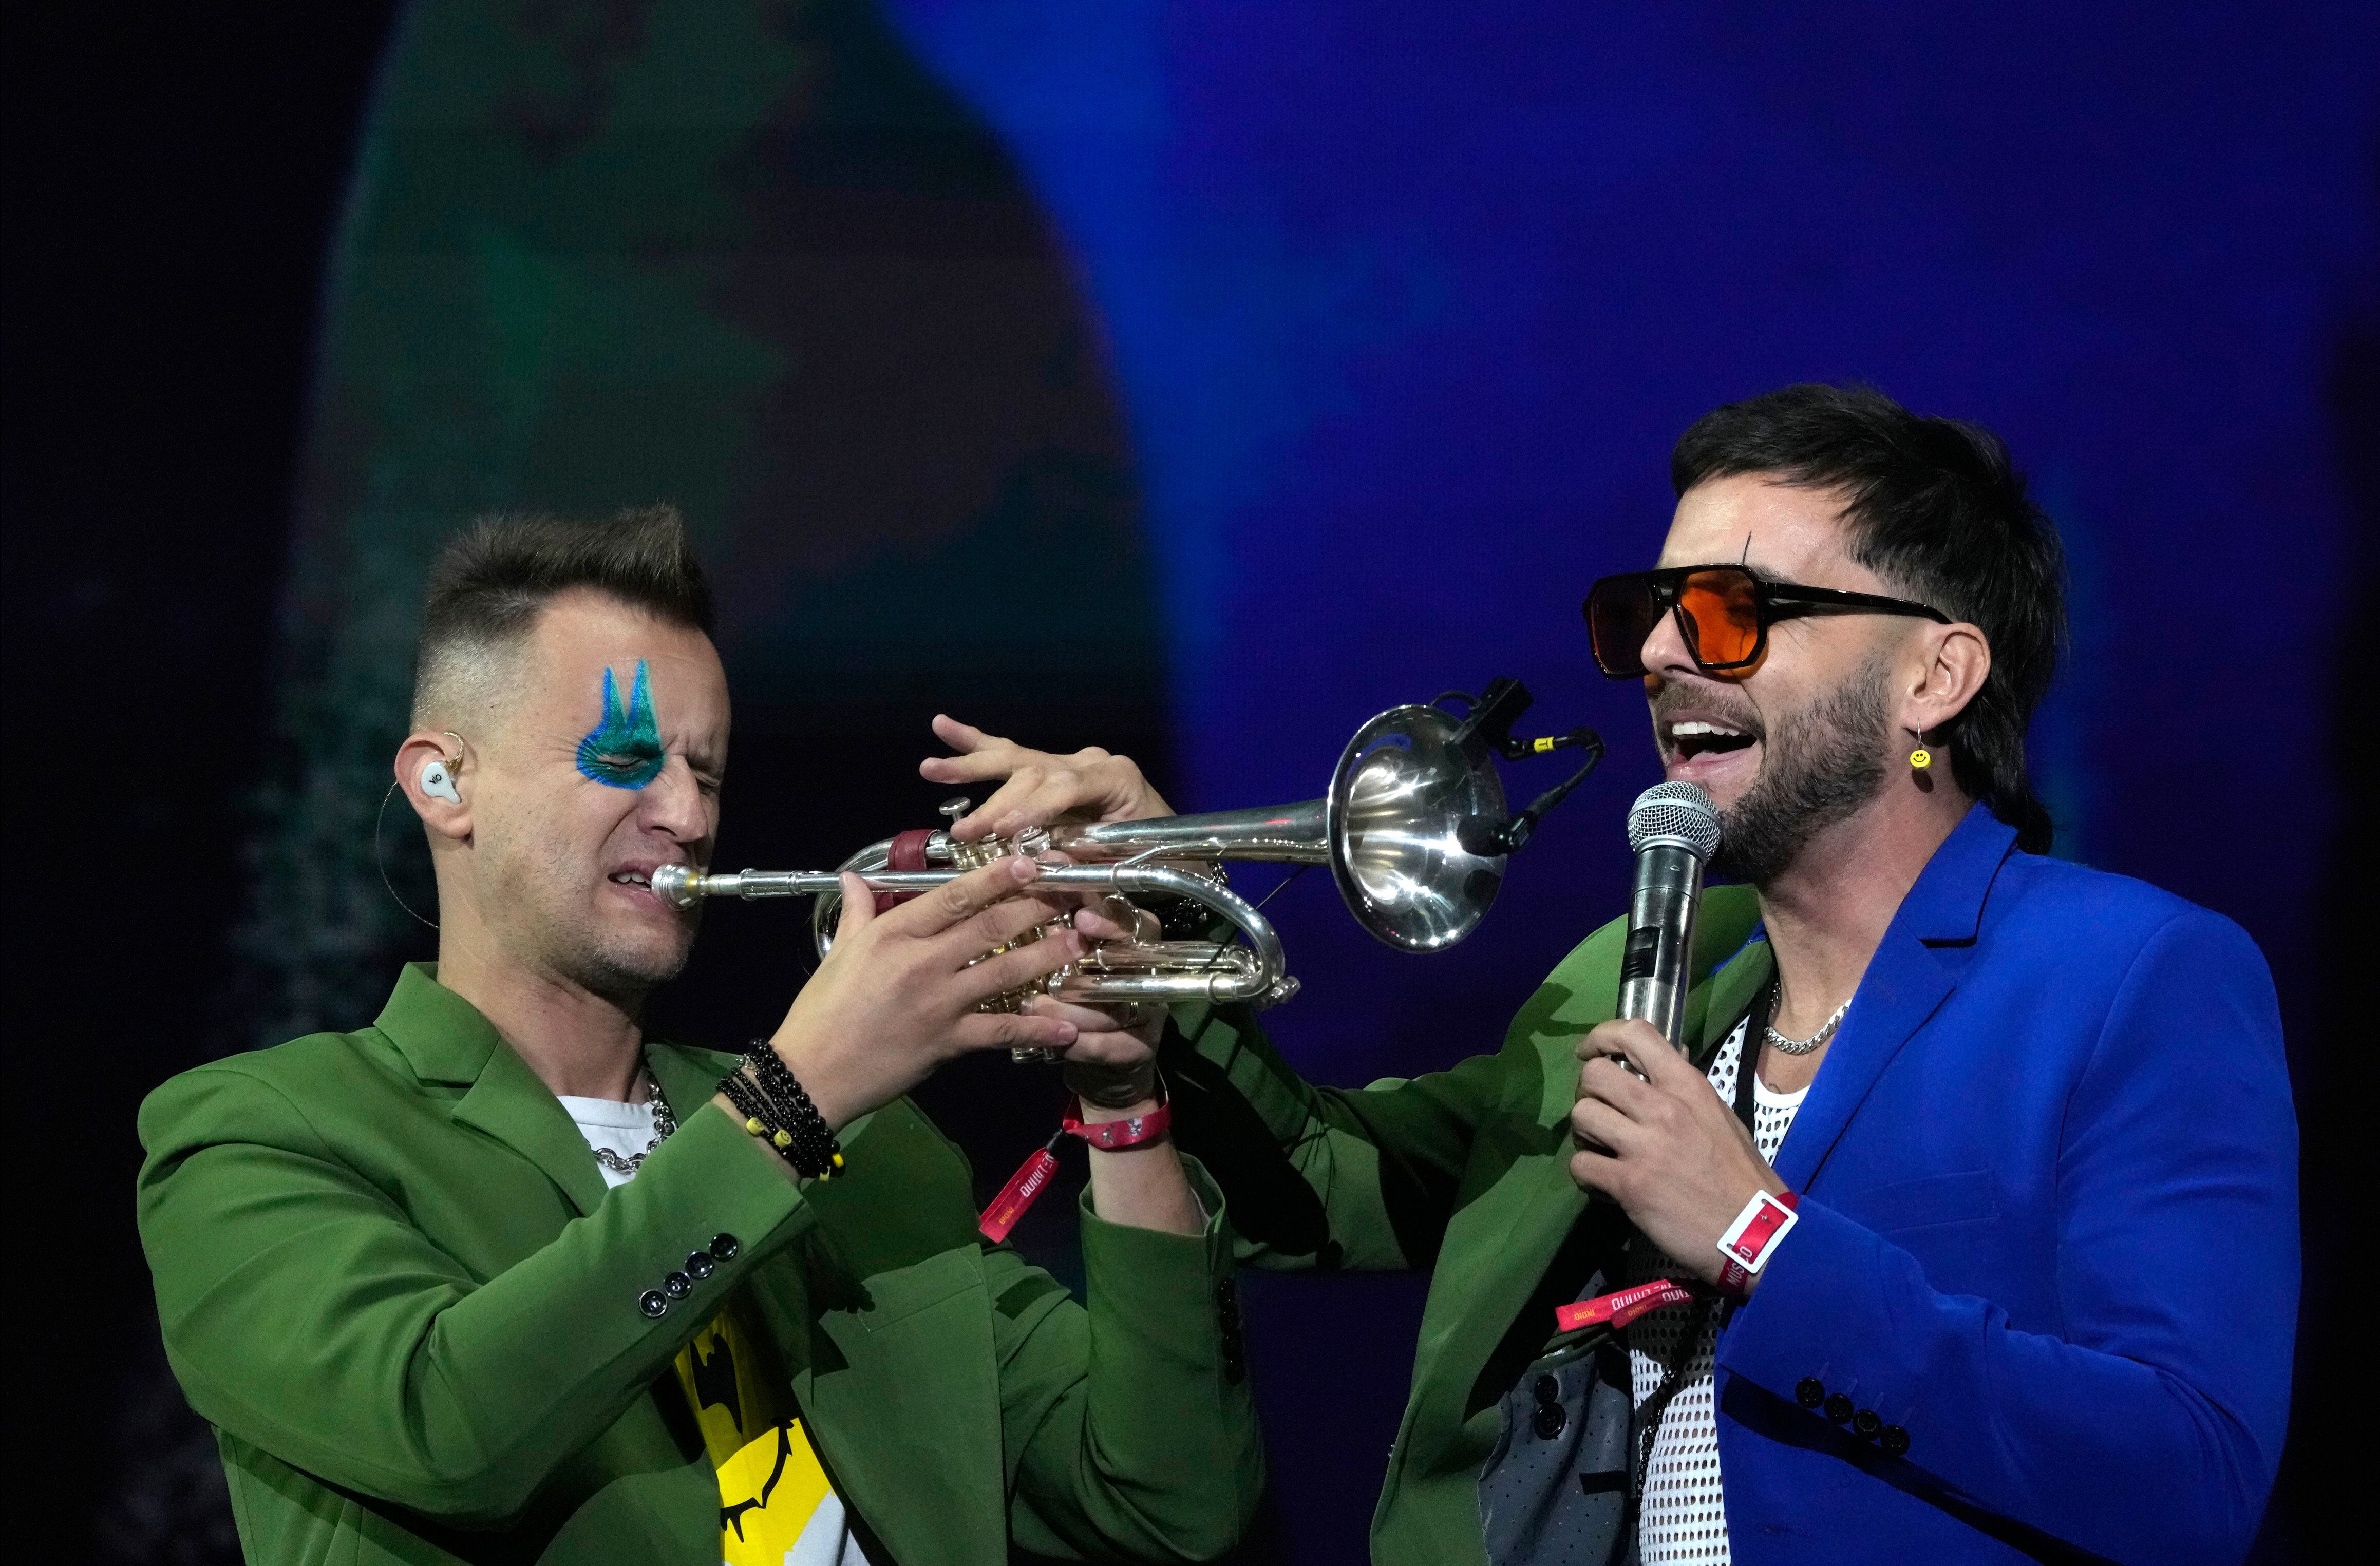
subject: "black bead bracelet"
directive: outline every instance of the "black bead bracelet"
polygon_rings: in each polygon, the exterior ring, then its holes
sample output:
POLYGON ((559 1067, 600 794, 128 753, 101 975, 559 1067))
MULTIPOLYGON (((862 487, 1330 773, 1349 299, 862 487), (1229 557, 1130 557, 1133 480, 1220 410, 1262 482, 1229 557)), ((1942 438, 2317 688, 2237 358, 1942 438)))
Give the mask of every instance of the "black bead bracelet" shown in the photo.
POLYGON ((744 1053, 745 1067, 721 1082, 721 1089, 746 1117, 746 1130, 762 1137, 801 1174, 824 1180, 844 1164, 839 1143, 805 1089, 765 1041, 756 1040, 744 1053))
POLYGON ((793 1136, 775 1122, 768 1107, 748 1077, 739 1069, 721 1080, 719 1089, 745 1118, 745 1129, 791 1162, 793 1136))

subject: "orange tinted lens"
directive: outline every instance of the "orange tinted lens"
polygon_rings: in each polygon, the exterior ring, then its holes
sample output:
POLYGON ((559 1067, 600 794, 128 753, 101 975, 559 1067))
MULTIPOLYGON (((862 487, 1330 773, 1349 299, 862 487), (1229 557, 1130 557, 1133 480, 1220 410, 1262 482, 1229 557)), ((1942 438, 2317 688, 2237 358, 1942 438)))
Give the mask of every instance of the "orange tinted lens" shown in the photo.
POLYGON ((1688 621, 1692 651, 1700 664, 1717 669, 1747 663, 1755 655, 1759 642, 1758 607, 1751 577, 1737 571, 1700 572, 1687 578, 1679 590, 1679 605, 1688 621))

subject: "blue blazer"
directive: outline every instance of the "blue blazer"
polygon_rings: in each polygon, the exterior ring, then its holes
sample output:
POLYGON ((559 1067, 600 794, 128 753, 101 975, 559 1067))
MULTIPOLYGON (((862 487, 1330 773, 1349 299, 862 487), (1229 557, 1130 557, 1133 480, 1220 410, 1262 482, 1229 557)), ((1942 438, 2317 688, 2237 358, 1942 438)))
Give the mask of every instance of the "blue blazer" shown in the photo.
POLYGON ((1731 1548, 1744 1563, 1976 1562, 2095 1557, 2160 1566, 2240 1560, 2254 1537, 2284 1442, 2299 1287, 2296 1131, 2276 1000, 2262 953, 2234 923, 2142 882, 2014 851, 2012 832, 1978 807, 1942 845, 1898 912, 1779 1154, 1778 1171, 1802 1196, 1799 1220, 1718 1344, 1718 1438, 1731 1548), (1908 1432, 1898 1459, 1824 1416, 1832 1393, 1908 1432))
MULTIPOLYGON (((1945 840, 1895 915, 1781 1149, 1777 1167, 1803 1200, 1756 1292, 1720 1331, 1715 1378, 1726 1511, 1734 1559, 1752 1566, 2108 1560, 2158 1566, 2239 1561, 2257 1529, 2285 1433, 2298 1284, 2295 1128, 2273 989, 2260 953, 2233 923, 2139 882, 2014 851, 2012 832, 1976 808, 1945 840)), ((1626 1439, 1608 1442, 1609 1399, 1554 1428, 1576 1451, 1521 1453, 1532 1475, 1574 1469, 1582 1488, 1497 1486, 1498 1464, 1540 1433, 1530 1401, 1546 1367, 1605 1358, 1588 1337, 1551 1336, 1557 1305, 1615 1285, 1619 1214, 1570 1179, 1577 1038, 1615 1013, 1624 920, 1574 950, 1513 1018, 1502 1049, 1427 1075, 1342 1090, 1304 1083, 1243 1008, 1179 1008, 1165 1050, 1178 1131, 1229 1192, 1246 1259, 1267 1267, 1429 1269, 1409 1401, 1390 1457, 1371 1538, 1380 1566, 1446 1566, 1509 1558, 1621 1524, 1626 1439)), ((1773 971, 1747 888, 1712 889, 1697 947, 1686 1038, 1704 1060, 1773 971)))

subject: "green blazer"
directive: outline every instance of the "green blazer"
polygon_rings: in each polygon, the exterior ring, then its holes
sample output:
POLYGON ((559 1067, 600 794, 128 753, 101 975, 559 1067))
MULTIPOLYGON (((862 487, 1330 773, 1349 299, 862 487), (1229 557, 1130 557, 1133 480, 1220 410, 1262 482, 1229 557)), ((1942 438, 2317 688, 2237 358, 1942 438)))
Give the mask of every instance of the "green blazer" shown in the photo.
POLYGON ((1241 1374, 1220 1195, 1192 1170, 1213 1220, 1202 1240, 1081 1219, 1090 1307, 1007 1248, 980 1243, 965 1159, 905 1099, 845 1130, 848 1171, 824 1184, 771 1171, 737 1123, 706 1103, 734 1056, 655 1045, 650 1063, 683 1124, 626 1185, 608 1191, 582 1137, 555 1099, 476 1009, 409 966, 375 1026, 221 1061, 169 1080, 142 1106, 139 1219, 170 1360, 194 1408, 216 1426, 243 1548, 253 1563, 718 1562, 722 1506, 714 1472, 671 1361, 736 1290, 771 1341, 822 1461, 880 1566, 1004 1562, 1013 1548, 1061 1558, 1210 1559, 1231 1547, 1262 1487, 1253 1411, 1241 1374), (645 1297, 698 1250, 721 1259, 686 1298, 655 1317, 645 1297))
MULTIPOLYGON (((1181 1008, 1164 1046, 1178 1132, 1232 1196, 1242 1259, 1275 1269, 1422 1269, 1432 1272, 1408 1400, 1374 1517, 1371 1555, 1384 1566, 1458 1566, 1486 1560, 1477 1496, 1480 1472, 1500 1432, 1500 1400, 1532 1361, 1557 1348, 1582 1347, 1604 1329, 1556 1339, 1553 1314, 1612 1257, 1624 1232, 1617 1205, 1590 1201, 1570 1177, 1568 1116, 1576 1098, 1578 1038, 1615 1014, 1624 919, 1585 941, 1548 977, 1512 1022, 1501 1050, 1421 1078, 1383 1080, 1359 1091, 1313 1087, 1279 1057, 1245 1008, 1181 1008)), ((1758 918, 1749 889, 1721 886, 1706 892, 1698 920, 1685 1035, 1693 1059, 1705 1065, 1771 971, 1767 944, 1743 945, 1758 918), (1712 965, 1742 948, 1743 954, 1714 977, 1712 965)))

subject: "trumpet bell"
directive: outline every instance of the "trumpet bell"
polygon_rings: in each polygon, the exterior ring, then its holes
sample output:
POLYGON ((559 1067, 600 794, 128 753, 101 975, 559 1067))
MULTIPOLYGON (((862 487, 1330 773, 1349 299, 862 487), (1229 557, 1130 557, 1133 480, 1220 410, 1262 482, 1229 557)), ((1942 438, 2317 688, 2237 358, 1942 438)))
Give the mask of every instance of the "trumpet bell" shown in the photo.
POLYGON ((1506 818, 1506 795, 1489 746, 1465 732, 1463 722, 1435 706, 1407 705, 1380 713, 1359 729, 1342 755, 1326 797, 1323 824, 1332 872, 1345 904, 1365 928, 1387 944, 1415 953, 1442 950, 1470 934, 1491 908, 1503 880, 1507 854, 1475 852, 1464 844, 1490 841, 1506 818))
MULTIPOLYGON (((1228 888, 1220 866, 1232 860, 1329 866, 1343 901, 1361 925, 1383 942, 1408 953, 1436 952, 1461 941, 1480 924, 1500 893, 1507 860, 1542 814, 1587 775, 1602 747, 1591 730, 1523 743, 1509 736, 1511 721, 1529 701, 1517 681, 1499 680, 1459 719, 1434 704, 1394 707, 1366 722, 1343 749, 1325 796, 1281 806, 1111 822, 1062 822, 962 844, 945 831, 907 832, 861 848, 839 868, 860 873, 880 895, 923 892, 1003 854, 1062 854, 1045 862, 1045 884, 1197 904, 1234 929, 1245 943, 1137 940, 1100 944, 1038 987, 1039 992, 1093 1004, 1142 1001, 1278 1003, 1294 992, 1275 932, 1259 909, 1228 888), (1586 767, 1511 819, 1497 759, 1585 745, 1586 767)), ((821 958, 831 950, 841 902, 836 872, 698 872, 688 867, 662 867, 651 880, 656 893, 684 908, 705 897, 813 897, 813 941, 821 958)), ((1024 991, 985 1004, 1004 1010, 1023 1002, 1024 991)), ((942 809, 954 819, 966 813, 967 801, 950 800, 942 809)))

